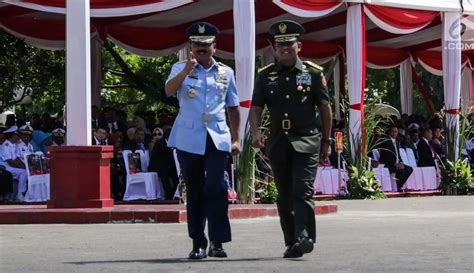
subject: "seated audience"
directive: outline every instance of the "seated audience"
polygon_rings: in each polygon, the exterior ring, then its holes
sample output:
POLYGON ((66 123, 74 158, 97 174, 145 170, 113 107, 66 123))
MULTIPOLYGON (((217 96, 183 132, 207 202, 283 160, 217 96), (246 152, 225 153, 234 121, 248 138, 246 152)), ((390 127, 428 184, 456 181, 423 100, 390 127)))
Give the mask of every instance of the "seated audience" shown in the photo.
POLYGON ((128 150, 133 151, 140 150, 147 151, 148 147, 148 145, 145 141, 145 131, 141 128, 137 128, 135 131, 134 138, 124 143, 123 148, 124 150, 128 150))
POLYGON ((446 154, 446 150, 444 137, 441 133, 441 128, 437 128, 432 128, 432 132, 433 136, 431 141, 430 142, 430 143, 434 150, 436 154, 440 156, 440 158, 444 158, 446 154))
POLYGON ((426 128, 421 130, 422 137, 420 139, 417 146, 418 156, 418 165, 419 167, 423 167, 436 166, 435 160, 436 156, 437 156, 435 151, 431 145, 430 142, 432 139, 432 132, 430 128, 426 128))
POLYGON ((16 150, 16 144, 18 143, 19 139, 17 132, 17 126, 13 126, 8 129, 4 131, 6 138, 0 148, 0 165, 3 165, 8 172, 11 173, 13 179, 18 181, 18 190, 15 194, 18 201, 24 201, 24 196, 27 190, 27 173, 25 165, 22 161, 18 158, 16 150))
POLYGON ((397 191, 401 192, 404 185, 409 177, 413 171, 411 167, 403 163, 399 154, 400 148, 400 144, 397 139, 398 133, 398 129, 396 125, 390 125, 387 134, 387 138, 381 143, 380 156, 380 162, 384 164, 389 170, 392 175, 394 172, 397 180, 397 191))
POLYGON ((55 128, 57 129, 52 130, 53 141, 52 146, 64 146, 65 144, 65 136, 66 132, 64 129, 60 128, 55 128))
POLYGON ((107 130, 104 128, 98 127, 93 133, 92 145, 112 145, 109 142, 107 130))
POLYGON ((153 131, 153 137, 152 144, 150 144, 150 159, 148 169, 149 172, 156 172, 159 176, 164 188, 165 194, 165 199, 172 200, 177 187, 179 182, 179 178, 178 177, 172 149, 167 146, 167 139, 169 135, 170 130, 166 130, 166 136, 161 128, 155 128, 153 131))

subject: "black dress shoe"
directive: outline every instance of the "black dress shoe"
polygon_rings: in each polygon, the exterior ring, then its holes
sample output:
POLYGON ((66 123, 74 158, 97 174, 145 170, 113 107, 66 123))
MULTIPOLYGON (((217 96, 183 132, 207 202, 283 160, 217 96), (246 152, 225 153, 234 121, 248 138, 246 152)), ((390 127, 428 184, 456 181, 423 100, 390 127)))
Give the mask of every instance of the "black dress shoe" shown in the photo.
POLYGON ((283 255, 283 258, 298 258, 303 256, 303 254, 299 249, 295 249, 293 246, 295 245, 289 245, 283 255))
POLYGON ((226 258, 227 256, 227 254, 224 249, 223 249, 221 244, 213 244, 211 243, 208 254, 209 257, 226 258))
POLYGON ((313 248, 314 248, 314 244, 313 240, 305 236, 300 236, 297 240, 292 249, 297 250, 303 254, 309 253, 312 252, 313 248))
POLYGON ((189 259, 202 259, 207 257, 206 250, 203 248, 197 248, 192 250, 189 255, 189 259))

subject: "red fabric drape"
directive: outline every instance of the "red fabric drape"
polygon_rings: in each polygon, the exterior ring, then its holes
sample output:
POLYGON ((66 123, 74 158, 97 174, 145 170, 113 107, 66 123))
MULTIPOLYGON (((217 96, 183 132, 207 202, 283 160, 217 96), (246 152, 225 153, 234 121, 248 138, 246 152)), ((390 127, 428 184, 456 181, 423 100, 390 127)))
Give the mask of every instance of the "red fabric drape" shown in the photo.
POLYGON ((367 46, 367 61, 378 66, 385 67, 392 67, 398 65, 404 61, 409 58, 409 54, 405 51, 397 49, 367 46))
POLYGON ((306 58, 317 59, 321 59, 330 57, 338 55, 342 50, 342 48, 335 44, 330 43, 313 41, 309 41, 303 40, 302 43, 302 49, 300 53, 300 56, 306 58))
POLYGON ((433 117, 435 113, 435 110, 432 102, 430 98, 429 99, 429 94, 428 94, 414 68, 412 66, 412 77, 414 81, 422 95, 424 100, 428 107, 432 115, 433 117))
POLYGON ((6 18, 0 19, 0 23, 6 27, 22 35, 39 39, 48 40, 60 41, 64 41, 66 32, 65 25, 63 20, 44 19, 36 20, 32 18, 22 17, 12 17, 10 18, 6 18))
POLYGON ((440 13, 436 11, 427 11, 397 8, 365 4, 365 8, 366 8, 374 15, 380 20, 394 28, 398 29, 405 30, 417 29, 425 26, 435 19, 440 13))
POLYGON ((281 2, 292 7, 307 11, 321 11, 330 9, 340 4, 342 0, 323 0, 325 1, 317 0, 281 0, 281 2))
POLYGON ((108 26, 106 31, 108 35, 130 46, 141 49, 150 50, 161 50, 173 47, 185 43, 188 39, 183 30, 172 28, 154 28, 136 27, 119 25, 108 26), (130 36, 130 32, 135 35, 130 36), (149 34, 153 33, 153 35, 149 34))

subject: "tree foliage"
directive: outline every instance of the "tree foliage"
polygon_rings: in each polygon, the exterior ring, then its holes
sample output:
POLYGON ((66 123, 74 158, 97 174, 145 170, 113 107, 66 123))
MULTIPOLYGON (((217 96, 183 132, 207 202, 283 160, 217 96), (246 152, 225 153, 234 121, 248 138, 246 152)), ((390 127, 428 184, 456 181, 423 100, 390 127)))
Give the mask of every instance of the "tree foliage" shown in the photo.
POLYGON ((5 32, 0 30, 0 79, 0 111, 7 109, 19 102, 25 96, 30 95, 34 102, 42 105, 43 111, 49 111, 53 112, 61 109, 64 103, 65 75, 65 56, 64 51, 53 51, 43 50, 29 46, 21 40, 12 36, 5 32))

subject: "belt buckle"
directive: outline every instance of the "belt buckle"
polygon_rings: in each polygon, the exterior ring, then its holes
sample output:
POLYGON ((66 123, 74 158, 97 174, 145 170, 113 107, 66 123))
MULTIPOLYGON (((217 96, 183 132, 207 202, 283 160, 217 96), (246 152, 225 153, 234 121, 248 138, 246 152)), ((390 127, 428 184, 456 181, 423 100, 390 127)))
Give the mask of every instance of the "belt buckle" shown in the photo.
POLYGON ((291 129, 291 121, 288 119, 283 119, 282 122, 282 127, 284 130, 288 130, 291 129))

